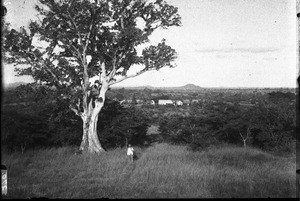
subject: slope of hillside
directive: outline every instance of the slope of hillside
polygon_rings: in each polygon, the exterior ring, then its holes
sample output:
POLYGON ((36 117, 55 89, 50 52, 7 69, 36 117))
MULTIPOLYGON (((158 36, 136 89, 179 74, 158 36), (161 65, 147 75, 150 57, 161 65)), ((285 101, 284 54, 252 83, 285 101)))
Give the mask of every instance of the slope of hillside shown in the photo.
POLYGON ((188 84, 181 87, 178 87, 178 88, 190 90, 189 89, 193 90, 200 89, 201 89, 201 87, 193 84, 188 84))
POLYGON ((8 169, 8 198, 46 197, 51 198, 100 198, 104 197, 113 198, 194 198, 269 197, 295 197, 296 193, 295 157, 285 158, 271 155, 256 149, 250 148, 246 150, 239 147, 212 148, 201 152, 190 152, 183 146, 177 146, 165 144, 157 144, 144 150, 136 147, 138 158, 133 163, 128 160, 125 149, 115 149, 99 155, 74 155, 74 148, 57 148, 29 151, 22 155, 20 154, 4 155, 2 162, 8 169))

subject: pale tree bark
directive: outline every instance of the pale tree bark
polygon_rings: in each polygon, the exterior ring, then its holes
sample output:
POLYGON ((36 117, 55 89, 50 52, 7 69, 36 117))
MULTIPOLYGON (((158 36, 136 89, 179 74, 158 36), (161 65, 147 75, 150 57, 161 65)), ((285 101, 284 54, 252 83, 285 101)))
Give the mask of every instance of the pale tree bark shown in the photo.
MULTIPOLYGON (((101 86, 99 86, 99 93, 94 101, 91 97, 88 103, 88 98, 90 94, 90 91, 86 90, 84 92, 83 101, 83 113, 81 114, 80 115, 83 121, 83 134, 82 141, 80 146, 80 150, 83 151, 87 151, 91 153, 99 153, 105 151, 102 147, 98 137, 97 130, 98 116, 100 112, 104 105, 105 97, 105 95, 109 87, 106 72, 105 66, 104 61, 101 65, 101 74, 99 78, 99 81, 101 81, 101 86), (94 102, 94 106, 93 108, 93 104, 94 102)), ((85 85, 86 89, 88 85, 85 85)))
POLYGON ((87 138, 88 134, 88 122, 83 118, 82 117, 83 123, 83 134, 81 144, 79 149, 82 151, 86 150, 88 147, 88 141, 87 143, 88 136, 87 138))
POLYGON ((249 138, 250 134, 250 128, 247 128, 246 137, 244 137, 241 133, 240 131, 239 133, 243 141, 243 145, 246 150, 247 146, 247 143, 246 143, 249 138))
POLYGON ((26 143, 21 143, 21 153, 23 154, 25 150, 26 146, 26 143))
POLYGON ((93 153, 94 152, 98 153, 99 152, 104 151, 104 149, 102 147, 98 138, 97 131, 97 126, 98 114, 94 115, 92 115, 89 123, 88 134, 88 145, 89 143, 88 151, 93 153))
POLYGON ((98 153, 104 151, 99 140, 97 132, 97 128, 98 116, 103 106, 103 101, 101 104, 98 100, 95 104, 95 108, 94 108, 86 113, 88 113, 88 116, 82 118, 83 122, 83 132, 82 141, 80 146, 80 150, 84 151, 88 151, 92 153, 98 153))

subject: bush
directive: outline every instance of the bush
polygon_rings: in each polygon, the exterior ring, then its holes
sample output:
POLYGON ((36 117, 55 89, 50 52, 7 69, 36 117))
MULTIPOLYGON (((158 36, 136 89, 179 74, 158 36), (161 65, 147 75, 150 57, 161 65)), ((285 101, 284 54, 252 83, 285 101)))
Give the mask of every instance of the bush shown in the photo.
POLYGON ((40 117, 36 116, 28 115, 24 114, 14 111, 3 111, 1 114, 1 131, 2 145, 5 145, 8 151, 19 151, 23 152, 28 149, 47 145, 47 138, 49 138, 49 134, 47 131, 47 126, 40 117))
POLYGON ((131 144, 136 146, 140 145, 144 145, 149 139, 147 137, 147 127, 148 129, 147 117, 142 114, 142 112, 134 107, 126 108, 121 107, 117 102, 111 101, 113 102, 107 102, 105 107, 103 108, 103 112, 99 114, 98 129, 98 134, 103 147, 108 148, 113 148, 126 146, 127 144, 131 144))

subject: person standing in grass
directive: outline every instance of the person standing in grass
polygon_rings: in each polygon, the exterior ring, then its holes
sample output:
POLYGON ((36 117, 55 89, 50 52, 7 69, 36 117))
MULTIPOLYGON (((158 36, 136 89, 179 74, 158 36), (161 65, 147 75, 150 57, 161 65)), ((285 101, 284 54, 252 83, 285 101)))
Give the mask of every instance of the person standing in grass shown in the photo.
POLYGON ((131 157, 130 158, 130 161, 133 162, 133 151, 134 151, 133 147, 129 144, 127 150, 127 156, 131 157))

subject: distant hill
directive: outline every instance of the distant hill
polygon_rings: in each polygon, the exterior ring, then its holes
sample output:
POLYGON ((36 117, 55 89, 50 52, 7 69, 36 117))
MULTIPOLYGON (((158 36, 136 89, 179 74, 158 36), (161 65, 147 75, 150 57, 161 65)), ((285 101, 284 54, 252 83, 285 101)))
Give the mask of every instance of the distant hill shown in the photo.
POLYGON ((15 83, 11 83, 5 86, 4 85, 4 89, 13 89, 21 85, 25 85, 29 83, 26 82, 13 82, 15 83))
POLYGON ((187 84, 185 85, 177 88, 186 89, 201 89, 201 87, 193 84, 187 84))
MULTIPOLYGON (((144 88, 153 89, 170 89, 174 90, 172 89, 188 90, 197 90, 202 89, 202 87, 192 84, 185 84, 187 85, 176 87, 154 87, 149 85, 141 86, 124 86, 124 89, 125 88, 130 89, 146 89, 144 88)), ((117 87, 113 87, 117 89, 118 88, 123 88, 123 87, 121 86, 117 87)))
POLYGON ((191 91, 195 91, 202 90, 203 88, 199 86, 192 84, 185 84, 187 85, 176 87, 158 87, 159 89, 172 90, 176 90, 191 91))

